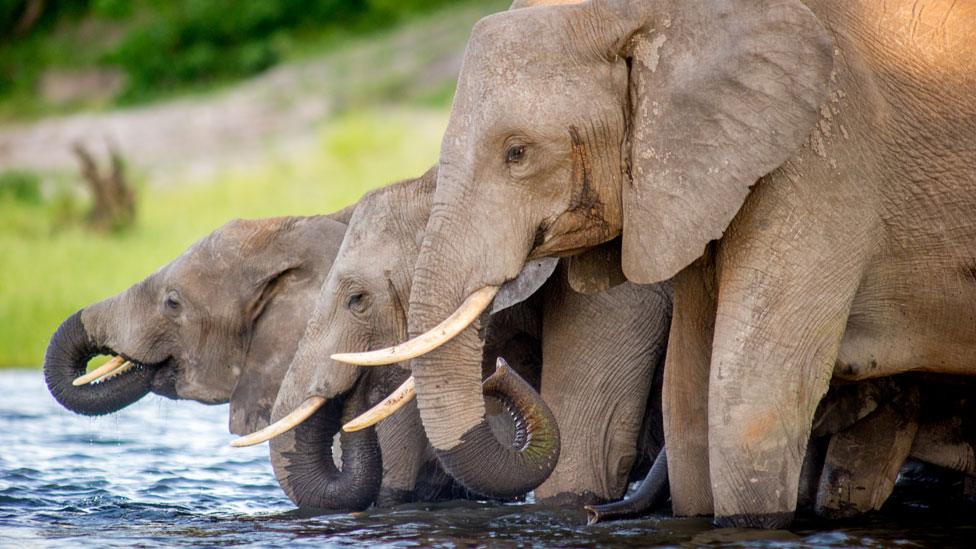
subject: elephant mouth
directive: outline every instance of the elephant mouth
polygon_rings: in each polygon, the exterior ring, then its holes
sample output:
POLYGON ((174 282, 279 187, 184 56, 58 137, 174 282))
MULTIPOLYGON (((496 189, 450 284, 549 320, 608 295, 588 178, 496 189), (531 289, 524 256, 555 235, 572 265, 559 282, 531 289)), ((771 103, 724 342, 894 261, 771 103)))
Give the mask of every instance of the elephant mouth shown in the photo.
POLYGON ((151 387, 151 392, 172 400, 180 400, 181 398, 178 394, 176 389, 179 367, 174 359, 170 358, 161 362, 147 367, 155 369, 155 373, 152 380, 151 387))
POLYGON ((76 413, 87 415, 101 415, 113 413, 139 400, 149 392, 158 370, 154 364, 132 359, 93 341, 81 321, 81 310, 64 321, 52 337, 45 355, 44 368, 45 381, 53 397, 64 407, 76 413), (92 358, 100 355, 115 357, 106 364, 86 374, 87 364, 92 358))
POLYGON ((114 383, 118 383, 127 378, 148 378, 150 392, 174 400, 180 399, 176 389, 178 366, 175 360, 171 357, 155 362, 148 362, 137 359, 125 353, 115 351, 109 348, 101 348, 93 356, 108 356, 113 357, 106 364, 75 379, 72 383, 77 386, 90 386, 97 388, 110 386, 114 383))
POLYGON ((170 357, 158 362, 149 363, 136 360, 125 354, 119 354, 126 362, 131 363, 133 367, 117 375, 124 376, 143 369, 151 376, 150 391, 154 394, 173 400, 181 400, 176 388, 179 370, 179 366, 176 360, 170 357))
POLYGON ((157 383, 156 379, 163 370, 176 370, 172 365, 172 360, 168 358, 158 362, 147 362, 136 359, 127 354, 115 351, 109 348, 101 348, 91 355, 88 360, 97 356, 106 356, 113 357, 106 364, 74 379, 72 384, 76 386, 90 385, 99 386, 112 383, 128 376, 147 376, 152 378, 152 383, 154 390, 157 383))
POLYGON ((125 353, 117 352, 109 348, 102 348, 92 355, 88 360, 97 356, 108 356, 113 357, 105 365, 76 378, 72 384, 81 387, 89 386, 92 390, 103 389, 110 390, 113 384, 121 384, 131 379, 142 378, 139 384, 145 384, 148 379, 148 392, 173 400, 183 400, 177 390, 177 383, 180 367, 178 361, 172 357, 168 357, 160 361, 154 362, 149 362, 136 359, 125 353), (98 369, 108 367, 104 372, 99 374, 98 369))

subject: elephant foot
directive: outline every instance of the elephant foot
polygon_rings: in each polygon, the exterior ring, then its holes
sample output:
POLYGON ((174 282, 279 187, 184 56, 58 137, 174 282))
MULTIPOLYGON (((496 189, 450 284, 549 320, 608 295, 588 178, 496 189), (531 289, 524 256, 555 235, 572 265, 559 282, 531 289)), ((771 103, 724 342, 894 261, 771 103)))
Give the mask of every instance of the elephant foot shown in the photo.
POLYGON ((635 517, 645 514, 666 501, 669 495, 666 451, 663 447, 658 453, 650 470, 635 493, 629 498, 619 501, 601 505, 588 505, 583 508, 587 511, 588 525, 592 525, 602 521, 635 517))
POLYGON ((783 529, 787 527, 792 523, 794 516, 794 512, 779 512, 777 513, 753 514, 741 514, 725 516, 720 517, 716 516, 713 522, 718 528, 749 528, 772 529, 783 529))

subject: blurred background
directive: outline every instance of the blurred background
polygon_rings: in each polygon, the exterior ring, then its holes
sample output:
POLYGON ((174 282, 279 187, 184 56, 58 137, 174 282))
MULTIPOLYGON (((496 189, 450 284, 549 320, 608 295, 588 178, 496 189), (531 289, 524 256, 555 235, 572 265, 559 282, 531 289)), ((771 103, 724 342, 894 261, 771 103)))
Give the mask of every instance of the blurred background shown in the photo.
POLYGON ((465 42, 474 23, 483 16, 507 8, 508 0, 0 0, 0 367, 39 367, 50 335, 63 319, 83 306, 123 290, 177 256, 192 243, 233 218, 329 213, 355 201, 366 190, 420 174, 436 161, 465 42))

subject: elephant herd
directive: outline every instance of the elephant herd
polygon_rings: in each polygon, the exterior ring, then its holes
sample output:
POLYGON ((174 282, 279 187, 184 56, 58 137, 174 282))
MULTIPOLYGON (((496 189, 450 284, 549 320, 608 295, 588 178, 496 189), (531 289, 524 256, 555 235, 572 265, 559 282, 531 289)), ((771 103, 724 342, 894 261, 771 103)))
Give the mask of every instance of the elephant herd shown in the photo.
POLYGON ((331 215, 232 221, 141 282, 66 319, 51 339, 43 367, 50 391, 66 409, 92 415, 114 412, 148 394, 230 405, 230 430, 242 445, 270 441, 271 464, 283 491, 300 507, 347 510, 456 497, 519 498, 533 490, 538 501, 587 506, 591 519, 644 514, 669 499, 675 516, 711 515, 718 525, 775 528, 790 524, 797 510, 842 518, 881 508, 908 459, 976 475, 976 438, 969 422, 976 347, 976 4, 949 1, 713 0, 523 0, 474 26, 437 165, 421 176, 372 191, 355 204, 331 215), (97 354, 117 357, 88 375, 87 361, 97 354), (642 481, 636 493, 620 502, 631 481, 642 481))

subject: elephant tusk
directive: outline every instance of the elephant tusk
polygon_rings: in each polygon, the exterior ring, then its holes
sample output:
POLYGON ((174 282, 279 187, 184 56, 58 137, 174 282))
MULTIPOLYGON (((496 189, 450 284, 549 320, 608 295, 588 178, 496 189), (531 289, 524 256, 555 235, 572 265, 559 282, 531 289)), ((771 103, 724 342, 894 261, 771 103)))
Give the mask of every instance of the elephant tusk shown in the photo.
POLYGON ((72 386, 79 386, 87 384, 97 380, 101 381, 110 377, 110 374, 117 373, 122 373, 117 371, 128 365, 127 370, 133 365, 121 356, 115 356, 108 362, 92 371, 81 376, 72 381, 72 386))
POLYGON ((130 370, 136 366, 131 361, 126 361, 126 362, 116 369, 108 373, 103 375, 94 381, 96 383, 102 382, 108 380, 126 372, 130 370))
POLYGON ((471 294, 456 311, 434 328, 406 342, 384 349, 358 353, 338 353, 331 356, 333 360, 355 365, 368 366, 388 365, 418 357, 439 347, 454 337, 470 325, 491 303, 500 287, 494 286, 487 286, 471 294))
POLYGON ((347 432, 353 432, 361 430, 374 425, 386 418, 392 415, 416 397, 414 381, 414 377, 410 376, 404 383, 382 401, 367 411, 344 425, 343 430, 347 432))
POLYGON ((243 447, 252 446, 272 439, 294 428, 307 419, 326 403, 326 397, 314 396, 308 398, 291 413, 274 423, 260 430, 230 442, 230 447, 243 447))

